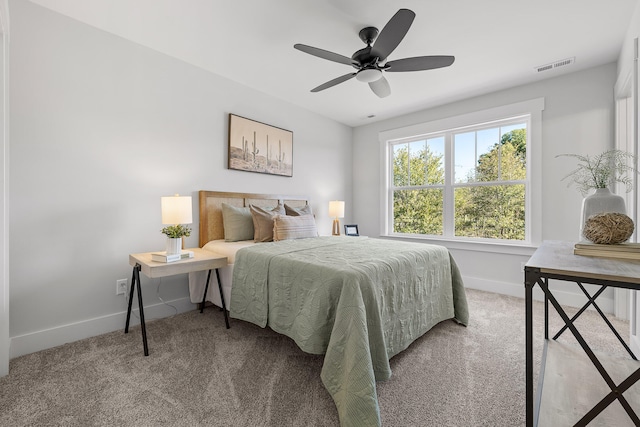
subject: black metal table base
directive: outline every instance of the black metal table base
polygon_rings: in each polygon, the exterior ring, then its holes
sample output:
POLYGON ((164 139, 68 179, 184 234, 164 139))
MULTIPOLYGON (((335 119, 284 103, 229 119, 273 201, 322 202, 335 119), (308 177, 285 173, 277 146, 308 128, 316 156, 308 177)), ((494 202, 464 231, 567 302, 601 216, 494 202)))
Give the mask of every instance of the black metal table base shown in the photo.
MULTIPOLYGON (((220 278, 218 269, 215 269, 219 290, 221 300, 222 308, 224 314, 226 327, 228 329, 230 328, 228 316, 220 278)), ((202 313, 204 309, 211 275, 211 270, 209 270, 207 277, 205 288, 201 305, 200 312, 202 313)))
MULTIPOLYGON (((133 302, 134 290, 137 291, 139 311, 141 329, 144 351, 144 355, 148 356, 149 354, 146 331, 146 326, 144 318, 144 313, 140 278, 141 264, 136 263, 132 272, 132 284, 129 293, 129 297, 127 314, 125 328, 125 333, 129 333, 129 328, 133 302)), ((224 313, 226 328, 229 330, 230 326, 223 293, 218 269, 215 269, 224 313)), ((207 292, 211 275, 211 270, 209 270, 201 307, 201 314, 203 310, 207 292)))
POLYGON ((137 263, 133 268, 132 279, 132 284, 130 289, 128 307, 125 329, 124 333, 128 333, 132 308, 134 289, 137 290, 140 321, 143 341, 144 353, 145 357, 149 355, 145 323, 141 288, 140 275, 141 265, 137 263))
MULTIPOLYGON (((623 393, 640 380, 640 368, 619 384, 615 383, 577 329, 574 324, 575 320, 591 305, 594 307, 633 359, 638 360, 633 353, 595 302, 596 298, 607 288, 608 284, 604 281, 597 281, 602 287, 591 297, 580 281, 576 279, 570 280, 578 284, 587 297, 588 301, 571 319, 567 314, 550 291, 548 285, 548 277, 542 277, 538 269, 525 269, 526 340, 526 397, 527 401, 526 410, 526 416, 527 426, 537 426, 538 414, 534 413, 533 394, 533 289, 537 283, 543 291, 545 296, 545 339, 549 340, 548 303, 550 302, 565 324, 553 338, 555 340, 567 329, 569 329, 604 380, 611 391, 603 398, 577 422, 574 426, 586 426, 613 402, 617 399, 635 425, 640 426, 640 419, 623 395, 623 393)), ((551 277, 566 280, 566 277, 551 277)))

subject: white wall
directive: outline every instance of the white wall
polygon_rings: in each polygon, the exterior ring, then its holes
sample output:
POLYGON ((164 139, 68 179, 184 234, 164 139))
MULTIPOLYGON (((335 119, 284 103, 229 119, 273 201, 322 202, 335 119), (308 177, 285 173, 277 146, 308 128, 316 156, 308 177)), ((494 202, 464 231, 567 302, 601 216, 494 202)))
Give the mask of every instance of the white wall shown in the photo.
MULTIPOLYGON (((380 132, 542 97, 546 100, 542 125, 542 156, 543 170, 533 171, 542 175, 542 240, 576 240, 579 233, 579 221, 582 196, 576 189, 567 187, 561 179, 573 165, 565 159, 555 159, 556 155, 562 153, 596 154, 612 146, 614 133, 614 107, 613 88, 616 77, 615 63, 501 91, 375 123, 355 129, 353 147, 354 156, 353 181, 354 222, 358 223, 362 234, 379 236, 380 212, 380 154, 378 134, 380 132)), ((444 244, 450 247, 464 277, 467 286, 515 295, 524 296, 523 275, 520 263, 527 261, 534 249, 519 249, 507 254, 455 249, 453 245, 444 244)), ((585 300, 580 291, 561 295, 561 302, 576 305, 585 300)), ((603 309, 612 310, 612 293, 607 293, 600 302, 603 309)))
POLYGON ((623 43, 621 49, 617 64, 618 68, 618 81, 621 83, 625 81, 632 72, 634 57, 634 39, 640 36, 640 2, 636 6, 634 13, 627 29, 626 35, 623 43))
POLYGON ((8 123, 7 119, 9 115, 7 83, 9 79, 8 70, 9 21, 7 0, 1 0, 0 5, 0 116, 0 236, 0 377, 7 375, 9 371, 10 345, 9 316, 10 311, 9 280, 9 268, 8 261, 9 257, 8 244, 8 175, 9 171, 8 166, 8 123))
MULTIPOLYGON (((24 1, 11 1, 11 101, 10 288, 12 357, 124 327, 125 299, 114 294, 116 279, 131 278, 128 253, 160 250, 165 246, 160 219, 160 196, 177 193, 194 196, 194 230, 186 246, 197 246, 197 190, 214 190, 289 194, 309 196, 321 230, 331 230, 331 220, 327 215, 329 199, 341 199, 351 206, 351 151, 352 129, 200 69, 24 1), (294 131, 294 178, 290 178, 227 170, 227 125, 229 112, 294 131)), ((186 276, 162 279, 160 296, 183 310, 190 309, 186 276)), ((156 298, 157 281, 152 283, 143 276, 143 291, 148 319, 174 314, 156 298)))

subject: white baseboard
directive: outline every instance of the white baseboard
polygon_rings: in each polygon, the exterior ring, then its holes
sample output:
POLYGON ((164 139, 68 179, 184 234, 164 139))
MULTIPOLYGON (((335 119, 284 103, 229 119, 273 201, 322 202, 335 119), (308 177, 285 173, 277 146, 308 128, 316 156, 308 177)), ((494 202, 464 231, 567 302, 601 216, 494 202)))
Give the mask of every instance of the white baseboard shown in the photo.
MULTIPOLYGON (((467 276, 463 276, 464 287, 485 291, 503 294, 517 297, 525 299, 525 290, 524 283, 520 284, 515 284, 503 282, 499 282, 467 276)), ((575 290, 581 294, 561 291, 556 289, 552 289, 554 296, 560 304, 573 307, 580 308, 588 301, 576 285, 575 290)), ((608 298, 602 294, 596 301, 601 310, 606 313, 614 314, 614 303, 613 298, 608 298)), ((544 295, 539 286, 534 288, 534 299, 540 301, 544 301, 544 295)), ((554 285, 550 283, 550 288, 554 285)), ((593 310, 591 306, 588 309, 593 310)))
MULTIPOLYGON (((56 327, 18 336, 11 337, 10 352, 12 358, 87 338, 118 330, 124 331, 126 320, 126 310, 121 312, 56 327)), ((175 310, 166 304, 174 306, 179 313, 195 310, 196 306, 190 302, 189 297, 177 299, 144 307, 146 322, 156 319, 167 317, 176 314, 175 310)), ((136 307, 132 312, 130 325, 139 325, 139 311, 136 307)))

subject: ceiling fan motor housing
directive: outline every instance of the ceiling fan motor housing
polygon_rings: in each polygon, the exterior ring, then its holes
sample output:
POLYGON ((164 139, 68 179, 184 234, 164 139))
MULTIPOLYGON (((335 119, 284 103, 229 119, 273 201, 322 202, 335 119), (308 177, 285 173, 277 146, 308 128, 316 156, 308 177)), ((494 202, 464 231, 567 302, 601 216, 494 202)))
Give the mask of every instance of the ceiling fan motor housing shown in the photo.
POLYGON ((353 54, 351 58, 357 63, 352 64, 356 69, 365 68, 368 66, 375 66, 378 58, 372 52, 372 46, 368 46, 359 50, 353 54))
POLYGON ((378 57, 373 54, 371 45, 377 36, 378 34, 378 29, 374 27, 365 27, 359 33, 359 38, 368 46, 355 52, 351 57, 356 63, 353 64, 354 68, 359 69, 367 68, 370 66, 375 67, 378 57))

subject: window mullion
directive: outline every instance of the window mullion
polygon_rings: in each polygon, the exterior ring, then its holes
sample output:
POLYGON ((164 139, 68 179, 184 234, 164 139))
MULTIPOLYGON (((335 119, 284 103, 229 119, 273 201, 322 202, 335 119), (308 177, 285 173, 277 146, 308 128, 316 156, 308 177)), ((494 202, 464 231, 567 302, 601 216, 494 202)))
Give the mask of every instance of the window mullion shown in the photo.
POLYGON ((443 235, 446 237, 450 237, 454 236, 454 192, 453 188, 455 159, 453 157, 453 139, 452 132, 447 132, 445 135, 445 159, 444 163, 445 167, 445 180, 443 208, 443 235))
POLYGON ((411 185, 412 180, 411 173, 411 146, 408 142, 407 145, 407 181, 406 185, 411 185))
POLYGON ((393 169, 394 161, 394 145, 389 143, 388 148, 388 163, 387 167, 390 172, 388 175, 389 180, 388 185, 387 213, 386 230, 383 230, 387 233, 394 231, 394 200, 395 184, 394 167, 393 169))

